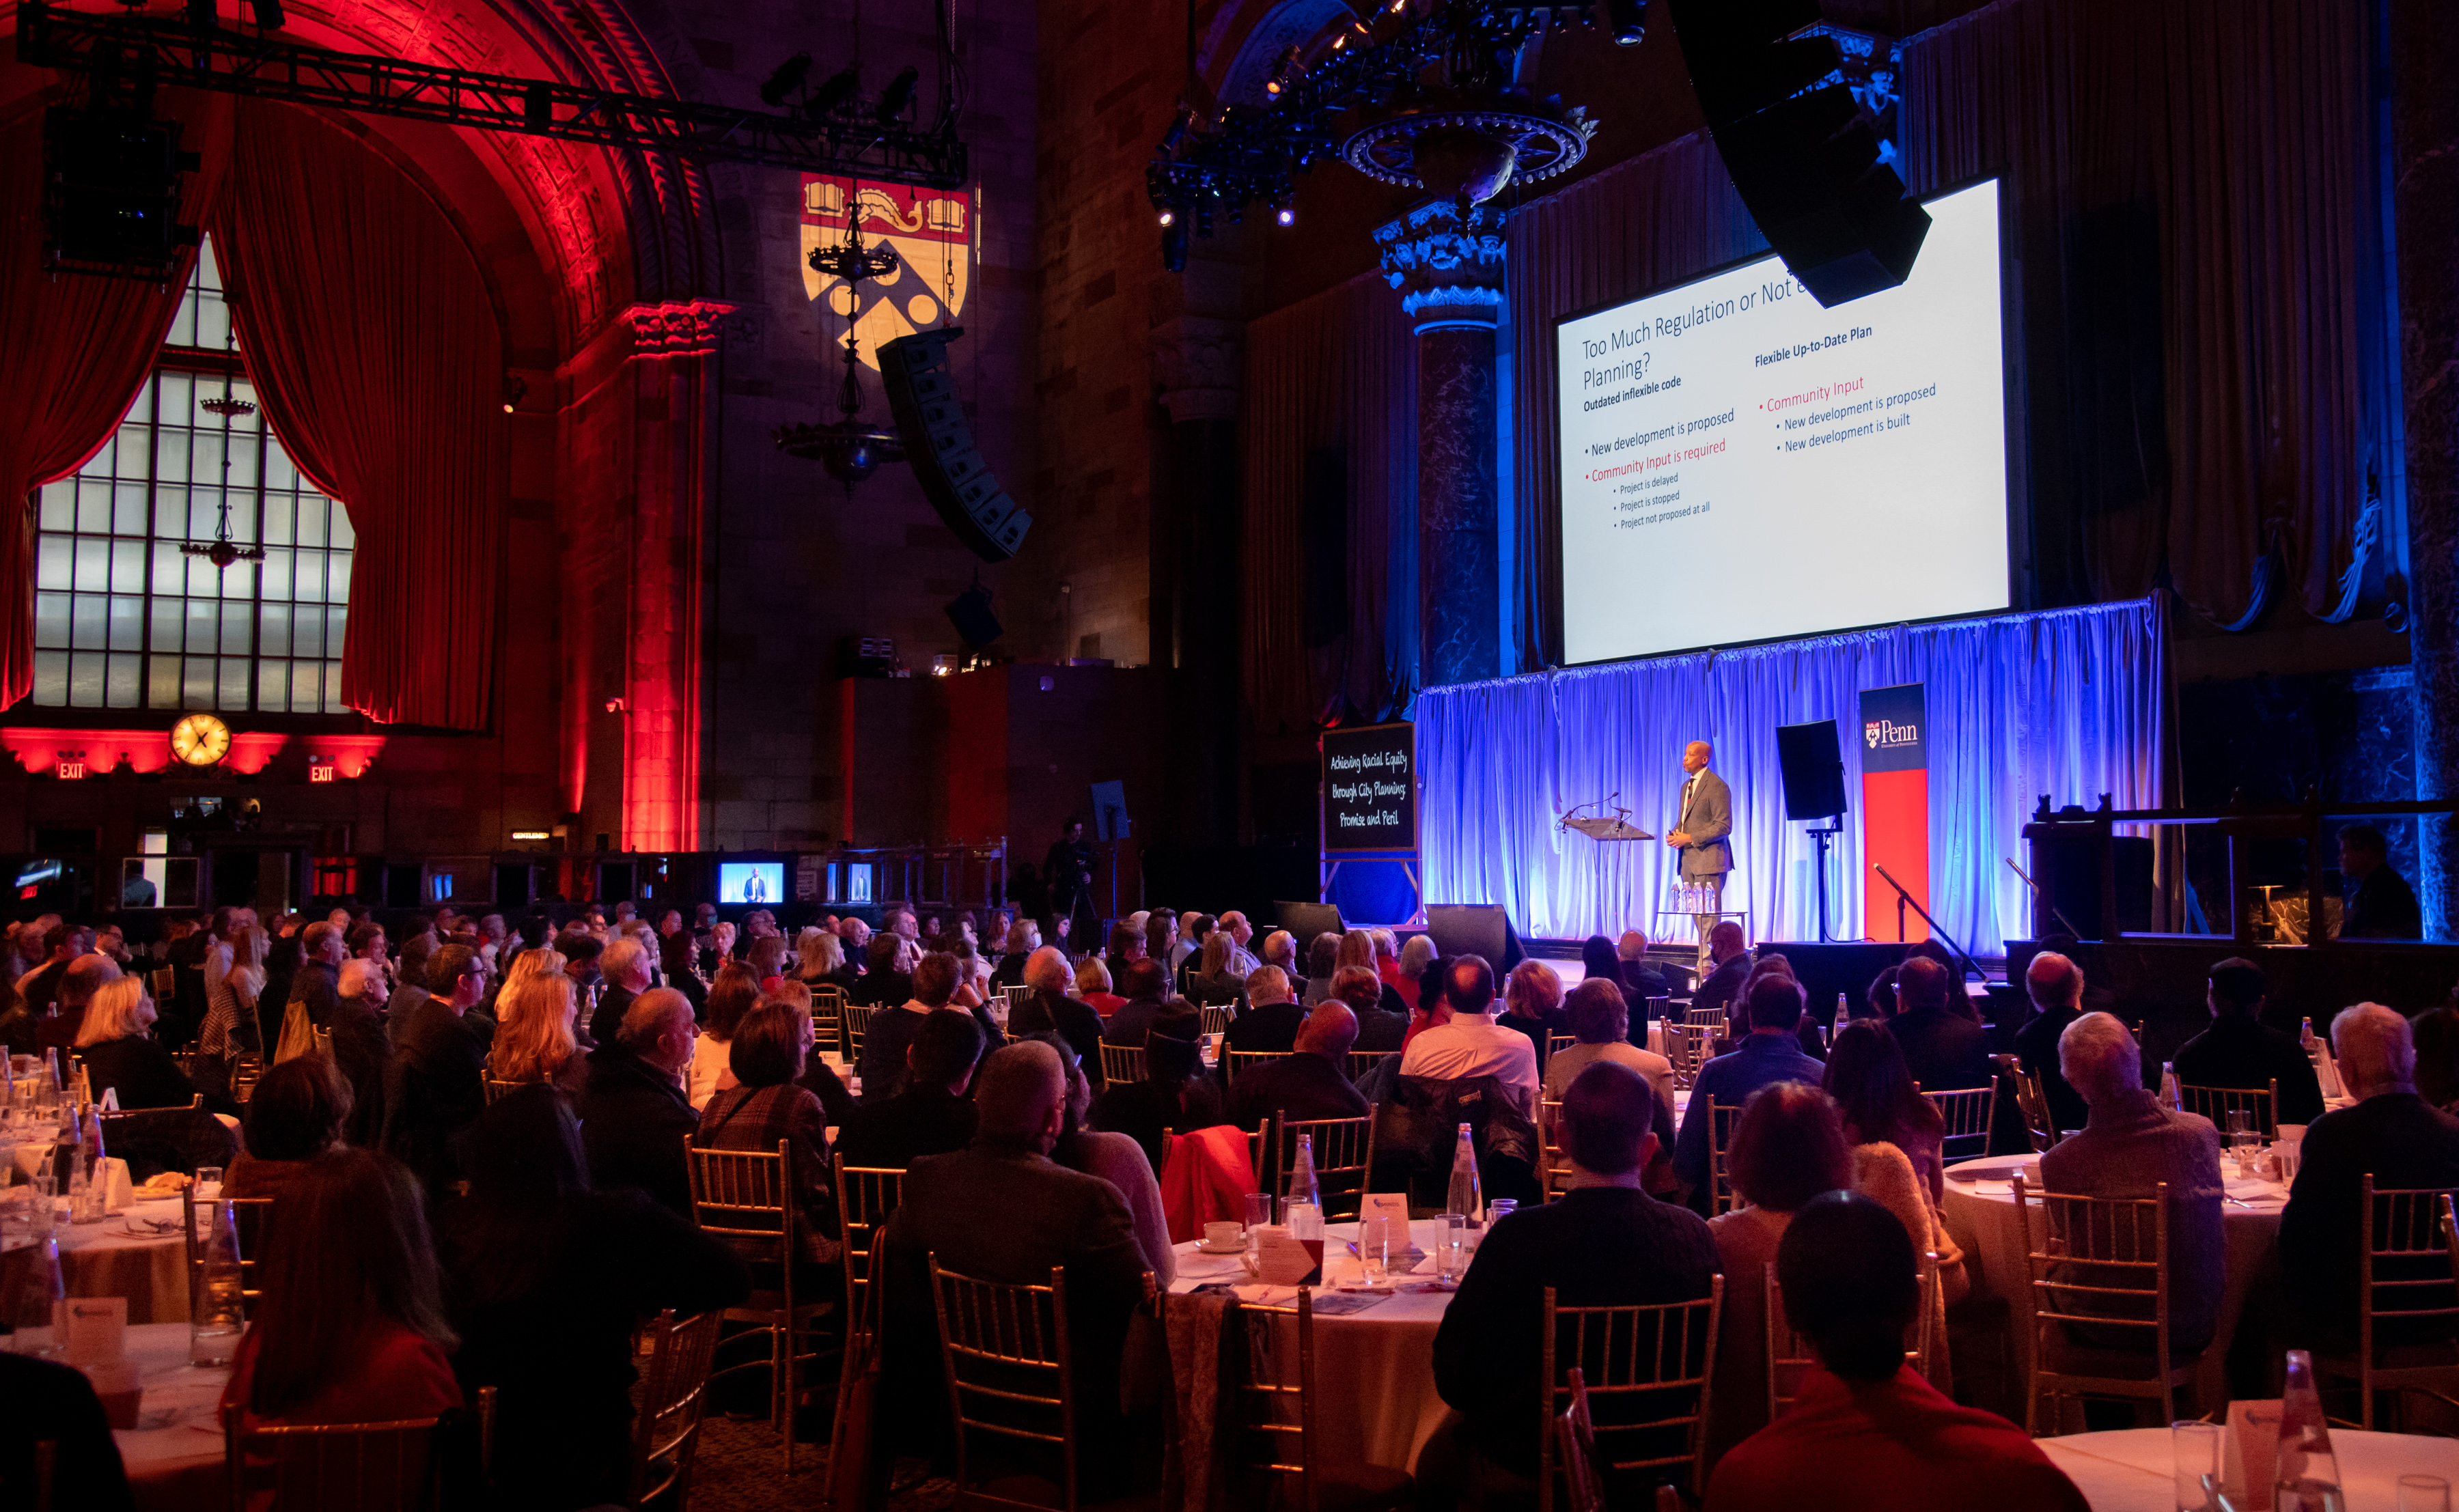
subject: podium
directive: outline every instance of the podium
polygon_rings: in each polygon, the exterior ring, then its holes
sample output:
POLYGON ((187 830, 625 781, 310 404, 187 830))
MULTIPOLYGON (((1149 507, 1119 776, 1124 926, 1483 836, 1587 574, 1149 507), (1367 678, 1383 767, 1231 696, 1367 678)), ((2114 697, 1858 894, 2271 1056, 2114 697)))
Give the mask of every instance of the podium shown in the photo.
POLYGON ((1642 841, 1656 838, 1653 834, 1629 824, 1624 819, 1600 816, 1579 817, 1566 814, 1560 821, 1562 827, 1579 831, 1602 842, 1642 841))

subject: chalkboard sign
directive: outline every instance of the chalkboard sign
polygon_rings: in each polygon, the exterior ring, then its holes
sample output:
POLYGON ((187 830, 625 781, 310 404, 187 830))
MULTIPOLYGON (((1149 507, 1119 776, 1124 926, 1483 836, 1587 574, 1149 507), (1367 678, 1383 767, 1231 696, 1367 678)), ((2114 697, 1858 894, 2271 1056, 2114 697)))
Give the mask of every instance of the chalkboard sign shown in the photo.
POLYGON ((1332 729, 1322 732, 1322 824, 1324 855, 1414 853, 1418 846, 1414 726, 1406 722, 1374 726, 1332 729))

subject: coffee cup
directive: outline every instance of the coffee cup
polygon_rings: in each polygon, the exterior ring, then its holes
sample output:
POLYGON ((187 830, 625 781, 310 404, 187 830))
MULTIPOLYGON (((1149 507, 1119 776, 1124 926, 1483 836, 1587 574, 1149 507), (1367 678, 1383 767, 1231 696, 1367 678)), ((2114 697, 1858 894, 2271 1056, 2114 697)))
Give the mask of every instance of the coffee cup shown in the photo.
POLYGON ((1236 1220, 1208 1221, 1204 1226, 1204 1245, 1210 1249, 1225 1250, 1238 1246, 1242 1236, 1241 1225, 1236 1220))

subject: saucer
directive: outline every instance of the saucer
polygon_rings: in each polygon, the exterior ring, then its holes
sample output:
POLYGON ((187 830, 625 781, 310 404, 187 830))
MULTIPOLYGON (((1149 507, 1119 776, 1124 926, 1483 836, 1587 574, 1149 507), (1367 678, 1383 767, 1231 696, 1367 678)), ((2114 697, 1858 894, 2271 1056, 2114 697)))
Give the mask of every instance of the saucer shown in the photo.
POLYGON ((1209 1255, 1239 1255, 1245 1253, 1246 1244, 1243 1240, 1226 1247, 1217 1248, 1207 1242, 1199 1241, 1196 1248, 1197 1252, 1209 1255))

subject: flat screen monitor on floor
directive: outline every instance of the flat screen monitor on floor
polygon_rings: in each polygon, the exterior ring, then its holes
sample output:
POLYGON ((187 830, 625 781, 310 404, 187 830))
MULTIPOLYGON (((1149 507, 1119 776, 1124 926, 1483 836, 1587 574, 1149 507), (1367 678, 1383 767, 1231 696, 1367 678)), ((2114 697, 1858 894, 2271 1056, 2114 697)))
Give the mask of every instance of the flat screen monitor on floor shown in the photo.
POLYGON ((1564 659, 1589 662, 2003 609, 2010 605, 1999 191, 1991 179, 1925 201, 1933 221, 1910 279, 1902 286, 1823 310, 1773 255, 1557 326, 1564 659))

